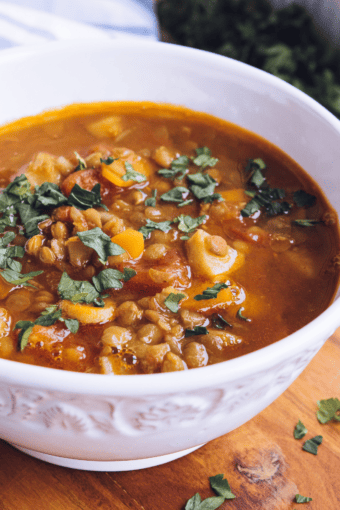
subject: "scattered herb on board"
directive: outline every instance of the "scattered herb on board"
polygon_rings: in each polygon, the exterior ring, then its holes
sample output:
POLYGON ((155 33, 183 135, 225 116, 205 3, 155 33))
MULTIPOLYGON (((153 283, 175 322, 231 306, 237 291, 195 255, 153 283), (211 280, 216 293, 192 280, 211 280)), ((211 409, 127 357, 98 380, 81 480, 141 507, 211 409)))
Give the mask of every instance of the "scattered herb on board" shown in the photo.
POLYGON ((225 500, 232 499, 236 497, 231 491, 228 481, 225 479, 223 474, 219 474, 209 478, 210 483, 211 487, 217 495, 217 496, 207 498, 202 501, 201 497, 198 492, 191 498, 186 502, 185 510, 215 510, 221 506, 225 500))
POLYGON ((340 70, 337 50, 332 48, 315 24, 305 8, 296 4, 291 4, 281 9, 275 9, 266 1, 256 0, 250 5, 247 0, 216 0, 207 2, 187 0, 159 0, 156 5, 160 26, 168 32, 177 43, 217 53, 246 63, 275 75, 303 91, 315 99, 337 116, 340 117, 340 70))
POLYGON ((312 498, 303 496, 299 494, 296 494, 295 498, 295 502, 298 503, 306 503, 312 501, 312 498))
POLYGON ((143 182, 147 180, 146 176, 134 170, 133 166, 129 162, 125 161, 124 165, 125 167, 126 173, 121 177, 123 181, 127 181, 132 180, 138 183, 139 183, 143 182))
POLYGON ((170 293, 164 301, 164 305, 173 313, 177 313, 179 309, 179 303, 182 299, 186 297, 186 295, 182 293, 170 293))
POLYGON ((204 290, 202 294, 194 296, 194 298, 196 301, 212 299, 216 298, 219 292, 223 289, 224 289, 228 288, 228 284, 224 283, 217 283, 212 287, 208 288, 204 290))
POLYGON ((339 421, 340 423, 340 400, 337 398, 331 398, 329 399, 317 401, 317 404, 319 408, 317 412, 316 411, 317 418, 320 423, 324 424, 332 420, 339 421))
POLYGON ((308 431, 307 429, 301 421, 299 420, 295 427, 294 432, 294 438, 297 439, 301 439, 306 435, 308 431))
POLYGON ((318 446, 322 443, 323 437, 320 435, 318 435, 306 441, 303 445, 302 449, 305 451, 310 453, 314 455, 317 455, 318 451, 318 446))

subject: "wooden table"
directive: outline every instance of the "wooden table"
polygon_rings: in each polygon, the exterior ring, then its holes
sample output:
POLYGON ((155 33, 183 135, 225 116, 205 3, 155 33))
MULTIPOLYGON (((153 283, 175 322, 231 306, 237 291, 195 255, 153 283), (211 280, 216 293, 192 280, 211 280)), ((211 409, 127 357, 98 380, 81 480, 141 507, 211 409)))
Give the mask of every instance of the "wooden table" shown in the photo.
POLYGON ((316 419, 317 400, 340 396, 340 328, 328 341, 303 373, 285 393, 255 418, 235 431, 213 441, 190 455, 165 465, 134 472, 107 473, 72 470, 48 464, 30 457, 0 441, 0 510, 183 510, 187 500, 197 492, 204 498, 214 495, 209 486, 209 477, 219 473, 225 474, 237 499, 224 502, 221 510, 335 510, 340 508, 340 422, 330 422, 322 426, 316 419), (304 440, 321 434, 324 438, 317 457, 301 449, 304 440), (303 441, 295 440, 292 433, 299 418, 309 430, 303 441), (313 501, 300 507, 292 501, 296 493, 312 497, 313 501))

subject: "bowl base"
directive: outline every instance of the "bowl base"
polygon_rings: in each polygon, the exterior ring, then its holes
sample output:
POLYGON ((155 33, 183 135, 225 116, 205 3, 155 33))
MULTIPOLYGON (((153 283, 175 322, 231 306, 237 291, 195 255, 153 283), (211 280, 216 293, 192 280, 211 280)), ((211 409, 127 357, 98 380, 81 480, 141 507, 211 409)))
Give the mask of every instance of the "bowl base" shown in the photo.
POLYGON ((142 459, 131 460, 99 461, 93 461, 60 457, 47 454, 26 448, 10 443, 15 448, 31 456, 49 463, 65 467, 82 470, 97 471, 126 471, 143 469, 163 464, 189 454, 190 453, 203 446, 203 444, 184 450, 166 455, 142 459))

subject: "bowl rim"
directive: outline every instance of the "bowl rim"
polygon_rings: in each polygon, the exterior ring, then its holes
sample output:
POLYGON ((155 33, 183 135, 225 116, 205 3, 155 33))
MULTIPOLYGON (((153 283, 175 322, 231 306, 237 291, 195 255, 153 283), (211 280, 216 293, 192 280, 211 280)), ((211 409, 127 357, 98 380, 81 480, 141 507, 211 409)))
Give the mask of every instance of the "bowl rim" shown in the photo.
MULTIPOLYGON (((166 391, 171 393, 196 390, 200 388, 252 376, 279 364, 308 349, 312 338, 322 338, 315 350, 321 347, 324 338, 328 338, 340 324, 340 296, 329 305, 327 309, 312 321, 292 334, 272 344, 236 358, 208 366, 178 372, 119 376, 119 385, 115 384, 116 377, 103 378, 103 374, 73 372, 27 364, 0 358, 0 380, 6 380, 11 383, 22 384, 33 387, 78 393, 109 395, 119 394, 124 395, 160 394, 166 391)), ((138 48, 135 40, 124 39, 107 41, 95 40, 52 41, 45 45, 36 45, 5 49, 0 52, 0 67, 7 62, 57 52, 64 52, 71 48, 83 51, 87 48, 93 50, 110 49, 118 51, 122 48, 136 52, 145 51, 155 51, 180 57, 187 56, 202 63, 208 62, 237 73, 249 78, 249 73, 263 83, 272 87, 295 99, 311 110, 328 123, 340 134, 340 121, 329 111, 303 92, 280 79, 264 71, 238 61, 202 50, 156 41, 138 41, 138 48)), ((5 122, 11 122, 17 119, 10 119, 5 122)))

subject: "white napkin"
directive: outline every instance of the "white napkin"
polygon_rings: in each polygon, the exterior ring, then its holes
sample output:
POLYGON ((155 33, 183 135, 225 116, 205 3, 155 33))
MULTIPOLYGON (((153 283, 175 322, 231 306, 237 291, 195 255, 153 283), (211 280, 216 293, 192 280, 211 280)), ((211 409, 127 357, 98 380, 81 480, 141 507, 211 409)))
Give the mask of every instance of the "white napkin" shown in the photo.
POLYGON ((8 48, 13 46, 42 43, 53 40, 84 39, 103 39, 129 37, 139 37, 157 39, 157 24, 156 17, 152 9, 152 0, 12 0, 11 3, 0 1, 0 49, 8 48))

